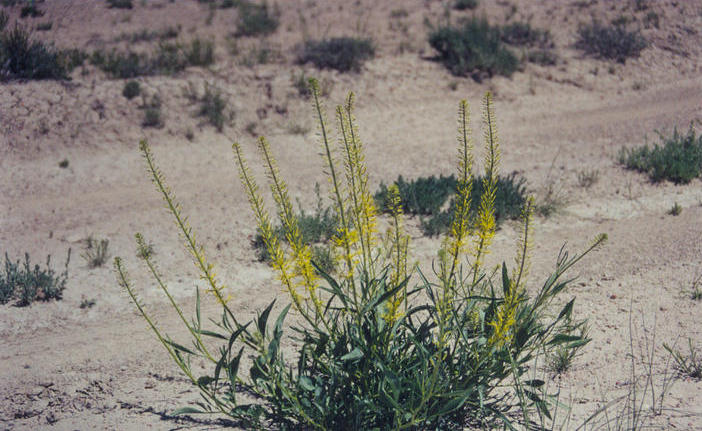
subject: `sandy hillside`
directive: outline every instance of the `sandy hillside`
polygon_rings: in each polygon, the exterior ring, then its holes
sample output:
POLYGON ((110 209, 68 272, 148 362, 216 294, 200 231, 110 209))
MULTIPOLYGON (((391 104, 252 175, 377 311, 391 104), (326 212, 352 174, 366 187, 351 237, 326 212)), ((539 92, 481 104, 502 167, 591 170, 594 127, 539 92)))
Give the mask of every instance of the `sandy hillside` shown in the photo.
MULTIPOLYGON (((236 8, 215 10, 196 0, 136 0, 134 10, 108 9, 104 1, 48 0, 40 4, 44 17, 19 19, 20 6, 3 7, 11 19, 31 28, 51 20, 52 28, 33 35, 61 47, 92 51, 129 48, 150 53, 159 41, 127 42, 124 36, 148 29, 180 28, 178 39, 185 42, 196 36, 215 41, 215 64, 207 68, 191 67, 173 76, 137 77, 145 94, 129 101, 121 95, 125 81, 110 78, 87 62, 73 71, 69 81, 0 82, 0 251, 17 260, 26 252, 39 264, 50 254, 54 268, 61 268, 70 247, 72 252, 64 300, 21 307, 0 304, 0 429, 215 429, 218 419, 174 418, 168 413, 198 398, 196 392, 181 375, 118 286, 110 264, 90 269, 81 255, 87 236, 109 239, 109 256, 122 256, 145 304, 174 338, 184 333, 135 253, 134 233, 141 232, 154 246, 155 256, 170 288, 186 310, 193 310, 198 275, 146 173, 137 142, 148 138, 158 162, 242 316, 252 316, 274 298, 287 301, 269 268, 256 260, 251 244, 256 228, 235 168, 230 144, 237 139, 252 159, 256 134, 267 136, 294 197, 312 209, 315 182, 326 185, 310 103, 299 95, 292 78, 301 74, 319 77, 329 87, 328 107, 342 102, 349 89, 357 93, 357 109, 373 190, 381 182, 454 172, 455 118, 458 101, 464 97, 471 104, 478 143, 480 99, 488 89, 494 93, 502 150, 502 172, 522 175, 539 203, 545 201, 548 188, 556 191, 559 205, 554 215, 536 218, 531 287, 536 288, 552 268, 563 243, 572 251, 583 249, 600 231, 609 234, 607 246, 583 260, 572 274, 579 276, 564 299, 576 296, 576 316, 589 319, 592 340, 567 373, 550 377, 574 412, 568 429, 631 388, 630 345, 639 360, 652 350, 652 373, 658 398, 666 377, 675 377, 664 397, 662 413, 650 420, 655 429, 702 430, 702 381, 677 376, 662 343, 674 343, 686 353, 688 337, 702 350, 702 302, 692 300, 687 292, 702 273, 702 183, 697 179, 686 185, 650 182, 645 175, 622 169, 616 158, 621 147, 657 142, 656 131, 685 130, 702 119, 702 1, 482 1, 477 13, 502 24, 508 16, 551 31, 559 61, 552 67, 528 63, 514 75, 483 80, 454 77, 432 58, 425 21, 438 22, 446 11, 443 2, 426 0, 278 1, 282 24, 268 39, 228 37, 236 29, 236 8), (574 47, 579 22, 589 22, 591 15, 605 22, 626 15, 651 43, 640 55, 624 64, 590 58, 574 47), (342 36, 372 37, 378 52, 358 73, 343 74, 295 64, 295 51, 304 38, 342 36), (228 119, 221 133, 197 116, 197 105, 188 99, 188 91, 204 92, 206 85, 219 89, 228 101, 228 119), (157 93, 162 101, 163 128, 144 128, 142 104, 157 93), (598 181, 588 189, 579 184, 578 173, 598 171, 598 181), (268 63, 260 64, 252 60, 263 48, 272 51, 268 63), (643 24, 650 11, 659 16, 659 27, 643 24), (667 214, 675 202, 683 208, 679 216, 667 214), (80 308, 83 301, 95 300, 92 307, 80 308)), ((511 262, 518 227, 509 221, 498 231, 490 260, 511 262)), ((410 220, 414 258, 422 265, 430 264, 440 240, 421 236, 419 220, 410 220)), ((205 302, 202 313, 217 312, 216 304, 205 302)), ((452 11, 452 20, 473 13, 452 11)))

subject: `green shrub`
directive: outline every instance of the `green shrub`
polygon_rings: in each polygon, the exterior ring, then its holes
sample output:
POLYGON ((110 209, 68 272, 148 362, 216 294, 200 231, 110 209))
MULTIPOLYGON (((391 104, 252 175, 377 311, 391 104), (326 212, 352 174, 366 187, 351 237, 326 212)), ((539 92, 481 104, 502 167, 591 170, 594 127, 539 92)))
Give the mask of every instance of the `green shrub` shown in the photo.
POLYGON ((462 10, 473 9, 477 8, 478 4, 478 0, 455 0, 453 4, 453 8, 457 10, 462 10))
POLYGON ((158 95, 154 95, 149 102, 145 102, 141 107, 144 111, 144 117, 142 123, 142 127, 146 127, 161 128, 164 124, 162 116, 162 109, 161 111, 162 104, 160 99, 158 95))
MULTIPOLYGON (((431 236, 445 233, 451 224, 451 216, 455 211, 455 201, 451 201, 448 208, 444 208, 445 204, 455 193, 457 182, 455 176, 423 177, 407 182, 400 176, 394 184, 398 187, 400 199, 405 213, 413 215, 428 216, 420 221, 424 233, 431 236)), ((519 217, 526 200, 525 180, 513 174, 506 177, 498 177, 494 205, 496 222, 499 223, 506 219, 515 219, 519 217)), ((480 176, 473 178, 472 184, 470 213, 473 218, 477 214, 481 197, 484 191, 484 178, 480 176)), ((380 209, 385 212, 389 212, 391 207, 391 201, 387 186, 381 183, 380 187, 374 196, 375 201, 380 209)))
POLYGON ((34 18, 43 16, 44 12, 37 8, 32 1, 32 4, 28 4, 22 7, 20 11, 20 17, 23 18, 30 17, 34 18))
MULTIPOLYGON (((353 115, 353 94, 339 107, 339 141, 321 133, 321 153, 330 179, 333 204, 342 222, 335 241, 342 263, 338 277, 314 269, 309 248, 303 244, 287 189, 265 137, 257 141, 289 248, 279 244, 262 195, 238 144, 233 145, 242 183, 283 288, 289 292, 292 303, 276 311, 279 317, 271 319, 275 300, 248 323, 243 323, 194 234, 145 141, 140 145, 153 181, 175 219, 196 267, 222 310, 220 320, 201 318, 200 291, 196 290, 195 319, 187 319, 167 288, 168 282, 149 257, 145 262, 184 324, 192 343, 175 342, 156 325, 130 280, 121 258, 114 259, 117 278, 166 351, 203 397, 194 405, 176 410, 175 414, 213 413, 233 417, 246 429, 416 429, 506 429, 548 427, 553 399, 545 393, 544 380, 532 377, 535 356, 548 355, 557 348, 587 343, 580 333, 574 333, 573 299, 557 309, 550 306, 571 281, 561 276, 584 256, 559 253, 554 271, 531 298, 525 285, 530 239, 531 201, 524 207, 524 222, 514 270, 510 273, 505 263, 498 274, 482 259, 495 232, 490 201, 496 186, 498 148, 486 133, 486 149, 492 156, 476 238, 468 230, 465 184, 459 184, 460 204, 456 205, 455 223, 438 252, 435 280, 429 281, 423 273, 407 270, 409 236, 403 230, 400 206, 394 205, 387 242, 379 238, 360 141, 348 131, 357 129, 353 115), (290 330, 284 321, 291 306, 296 314, 296 324, 290 330), (469 268, 461 268, 468 243, 473 260, 469 268), (332 142, 339 144, 339 162, 331 155, 332 142), (248 372, 239 372, 242 365, 249 366, 248 372)), ((322 129, 328 132, 316 82, 312 82, 315 107, 322 129)), ((487 125, 495 126, 490 94, 485 99, 487 125)), ((470 160, 468 141, 460 138, 459 159, 470 160)), ((466 103, 461 101, 459 123, 468 124, 466 103)), ((463 163, 457 178, 470 176, 470 163, 463 163)), ((585 253, 599 246, 607 237, 601 234, 585 253)), ((136 234, 138 248, 145 246, 143 235, 136 234)))
POLYGON ((0 34, 0 79, 28 79, 32 80, 53 79, 65 79, 74 66, 73 61, 73 53, 69 51, 60 51, 40 41, 33 41, 28 31, 19 26, 15 26, 13 30, 6 31, 0 34))
POLYGON ((90 58, 90 62, 108 74, 111 78, 122 79, 128 79, 140 76, 161 75, 171 75, 182 71, 189 66, 206 66, 214 63, 214 44, 210 41, 203 41, 195 37, 186 47, 178 43, 160 42, 155 52, 151 55, 143 53, 111 51, 107 53, 100 51, 95 51, 90 58))
POLYGON ((279 21, 278 14, 270 11, 266 2, 262 6, 247 1, 241 4, 238 9, 239 13, 239 18, 237 23, 236 36, 263 36, 271 34, 275 32, 279 25, 279 21))
POLYGON ((508 49, 504 45, 501 38, 501 30, 497 27, 490 26, 485 18, 480 19, 474 18, 467 21, 460 27, 441 26, 430 32, 429 43, 438 53, 438 60, 453 74, 459 76, 471 75, 478 80, 485 74, 492 76, 496 74, 508 76, 515 72, 519 64, 517 57, 508 49))
POLYGON ((594 19, 590 24, 581 25, 578 30, 578 39, 575 46, 589 54, 598 57, 624 63, 627 58, 638 57, 641 51, 649 45, 646 39, 641 35, 639 31, 628 31, 624 25, 604 25, 594 19))
POLYGON ((299 64, 312 63, 316 67, 322 69, 328 68, 337 70, 341 72, 359 71, 366 60, 374 57, 375 53, 374 45, 370 39, 361 39, 350 37, 339 37, 330 39, 316 40, 309 40, 305 42, 301 52, 298 57, 299 64))
POLYGON ((215 127, 216 127, 217 131, 222 132, 226 120, 225 111, 227 106, 227 102, 222 95, 220 90, 211 88, 209 85, 206 85, 204 94, 200 101, 200 105, 198 115, 206 118, 209 123, 215 127))
POLYGON ((680 134, 676 129, 670 137, 660 136, 662 145, 654 144, 652 148, 647 145, 637 148, 622 148, 619 154, 619 162, 628 168, 648 174, 651 180, 655 182, 666 180, 672 181, 677 184, 686 183, 699 176, 702 171, 702 136, 696 136, 695 130, 691 127, 686 135, 680 134))
POLYGON ((131 80, 126 82, 123 88, 122 95, 126 98, 130 100, 139 95, 141 90, 140 85, 138 81, 131 80))
POLYGON ((107 0, 108 8, 128 9, 132 9, 133 7, 133 1, 131 0, 107 0))
POLYGON ((15 262, 11 261, 6 252, 4 272, 0 272, 0 304, 5 304, 13 300, 17 300, 16 306, 27 306, 36 300, 47 301, 54 299, 60 300, 65 289, 68 276, 68 267, 71 252, 69 248, 63 274, 56 274, 51 267, 50 256, 47 256, 46 269, 42 268, 37 264, 32 267, 28 253, 25 253, 25 259, 22 266, 19 260, 15 262))

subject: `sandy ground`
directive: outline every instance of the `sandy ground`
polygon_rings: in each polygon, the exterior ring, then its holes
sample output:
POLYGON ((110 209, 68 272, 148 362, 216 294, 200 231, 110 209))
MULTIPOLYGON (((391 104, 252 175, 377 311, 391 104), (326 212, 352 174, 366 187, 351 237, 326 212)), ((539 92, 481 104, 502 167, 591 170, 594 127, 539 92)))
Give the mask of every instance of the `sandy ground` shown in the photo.
MULTIPOLYGON (((208 69, 192 68, 176 76, 139 78, 143 90, 162 96, 165 125, 161 130, 141 128, 141 97, 130 101, 122 96, 123 80, 110 80, 91 66, 78 67, 67 82, 8 82, 0 86, 0 245, 13 259, 27 252, 40 263, 48 253, 59 268, 69 247, 73 252, 64 300, 22 308, 0 305, 0 429, 212 429, 226 424, 215 419, 175 418, 168 413, 198 396, 176 369, 118 286, 110 265, 90 269, 79 255, 87 236, 109 239, 109 254, 123 257, 147 307, 175 339, 183 331, 135 255, 134 232, 142 232, 154 245, 157 259, 171 289, 187 309, 192 309, 198 276, 147 174, 136 144, 143 138, 149 139, 158 162, 243 316, 251 316, 275 297, 285 300, 269 268, 255 260, 250 241, 256 230, 232 160, 231 140, 239 140, 249 155, 255 154, 251 129, 268 137, 293 195, 311 207, 314 182, 324 183, 311 108, 292 86, 291 75, 303 71, 333 83, 327 105, 341 103, 348 90, 357 92, 357 111, 373 186, 392 179, 453 172, 456 103, 463 97, 471 103, 477 139, 481 94, 493 90, 503 151, 502 173, 519 172, 539 200, 551 183, 564 202, 555 216, 536 219, 531 287, 537 287, 552 268, 561 245, 580 250, 599 232, 609 233, 608 246, 588 256, 572 273, 579 276, 566 296, 576 296, 576 316, 589 319, 592 341, 567 373, 552 377, 550 384, 559 385, 574 414, 564 429, 575 429, 584 418, 631 388, 630 346, 640 361, 649 342, 657 398, 666 375, 675 377, 651 426, 660 429, 702 429, 702 381, 676 376, 662 342, 687 348, 687 338, 702 349, 701 305, 685 293, 702 273, 702 187, 699 179, 687 185, 651 184, 644 175, 626 171, 615 162, 619 148, 657 141, 655 130, 685 129, 702 118, 702 1, 649 1, 647 11, 636 11, 635 2, 516 1, 516 18, 552 30, 560 63, 551 67, 528 65, 510 78, 498 77, 480 83, 452 76, 431 59, 424 18, 436 22, 444 11, 441 1, 282 1, 280 30, 267 42, 281 53, 273 63, 246 67, 241 58, 261 41, 239 40, 239 55, 231 55, 226 37, 235 27, 236 10, 217 10, 208 27, 209 8, 193 0, 137 2, 134 10, 107 9, 102 1, 46 0, 44 17, 22 21, 28 25, 53 20, 52 30, 35 34, 58 45, 89 50, 127 46, 113 40, 122 33, 181 25, 181 41, 195 34, 215 40, 217 63, 208 69), (634 15, 640 24, 648 10, 660 15, 660 28, 642 29, 651 44, 640 57, 621 64, 589 59, 573 48, 578 22, 634 15), (364 35, 374 37, 379 54, 357 74, 341 74, 294 65, 294 49, 304 36, 364 35), (183 93, 190 84, 201 91, 206 82, 223 90, 234 117, 221 134, 193 115, 197 109, 183 93), (600 178, 590 189, 578 185, 577 173, 597 169, 600 178), (667 213, 676 201, 684 209, 678 217, 667 213), (404 18, 389 17, 398 8, 409 12, 404 18), (79 308, 84 299, 96 301, 92 308, 79 308)), ((509 222, 497 234, 491 259, 511 261, 518 228, 509 222)), ((414 228, 413 256, 426 265, 434 256, 439 240, 425 238, 414 228)), ((478 10, 495 21, 503 23, 511 3, 496 2, 478 10)), ((137 44, 133 49, 150 50, 154 42, 137 44)), ((203 312, 216 313, 216 305, 206 302, 203 312)), ((6 7, 14 19, 20 12, 6 7)), ((646 373, 639 362, 635 373, 646 373)))

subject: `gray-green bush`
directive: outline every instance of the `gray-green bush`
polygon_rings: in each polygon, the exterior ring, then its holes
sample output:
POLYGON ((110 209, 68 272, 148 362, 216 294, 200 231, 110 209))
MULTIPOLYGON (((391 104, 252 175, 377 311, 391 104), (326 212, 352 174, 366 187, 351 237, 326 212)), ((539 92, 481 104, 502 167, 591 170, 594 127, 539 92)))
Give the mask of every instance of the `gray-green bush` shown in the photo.
POLYGON ((20 263, 19 259, 14 263, 6 252, 5 257, 4 271, 0 273, 0 305, 16 300, 16 306, 27 306, 36 301, 60 300, 66 287, 68 276, 68 265, 70 261, 71 249, 68 249, 64 272, 57 274, 51 267, 50 254, 47 258, 46 268, 41 268, 39 264, 31 265, 29 254, 25 253, 24 262, 20 263))

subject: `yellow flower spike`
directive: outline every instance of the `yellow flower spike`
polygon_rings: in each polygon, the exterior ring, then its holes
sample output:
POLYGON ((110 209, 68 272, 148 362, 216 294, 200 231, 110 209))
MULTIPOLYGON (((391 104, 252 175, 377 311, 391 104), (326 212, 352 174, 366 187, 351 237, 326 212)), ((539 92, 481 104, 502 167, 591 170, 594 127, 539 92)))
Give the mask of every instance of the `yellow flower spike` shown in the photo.
POLYGON ((311 253, 308 245, 304 243, 300 232, 297 218, 294 213, 288 192, 287 185, 280 175, 276 160, 272 156, 269 144, 265 138, 261 137, 258 141, 258 146, 263 158, 271 183, 271 191, 278 208, 278 214, 287 240, 290 245, 292 253, 291 263, 294 269, 294 275, 302 279, 296 283, 304 289, 313 305, 315 321, 324 320, 323 309, 323 304, 317 293, 317 277, 311 262, 311 253))
POLYGON ((201 278, 209 284, 209 290, 216 298, 229 314, 233 315, 227 305, 227 302, 223 295, 224 286, 220 285, 212 270, 213 266, 207 261, 202 245, 198 244, 186 217, 182 216, 180 204, 178 203, 174 194, 166 183, 164 175, 156 165, 150 147, 145 139, 140 142, 140 149, 146 162, 148 171, 151 176, 152 181, 162 195, 167 209, 173 214, 175 221, 184 240, 185 245, 193 258, 194 263, 202 273, 201 278))
MULTIPOLYGON (((398 185, 394 183, 388 188, 391 215, 393 220, 390 234, 392 235, 390 248, 392 256, 391 257, 392 264, 391 287, 395 287, 407 277, 407 258, 410 236, 403 233, 403 212, 398 185)), ((391 325, 401 316, 400 307, 403 301, 407 307, 406 288, 405 287, 389 300, 388 310, 385 318, 391 325)))
POLYGON ((306 310, 303 309, 300 296, 292 279, 293 275, 290 271, 290 266, 280 245, 274 230, 268 213, 265 208, 262 196, 243 156, 239 144, 235 142, 232 147, 235 153, 240 178, 255 217, 265 245, 268 252, 271 258, 271 263, 278 273, 278 277, 281 281, 285 289, 290 295, 296 308, 303 316, 307 316, 306 310))
POLYGON ((453 290, 456 284, 455 275, 461 255, 465 250, 467 241, 471 233, 470 213, 472 186, 473 149, 470 126, 470 113, 466 99, 459 102, 457 135, 458 147, 458 156, 457 171, 458 177, 457 192, 455 200, 456 204, 452 222, 439 255, 441 279, 444 285, 444 293, 447 302, 456 294, 453 290))
POLYGON ((491 93, 487 92, 483 101, 484 108, 483 115, 483 122, 485 142, 485 169, 483 181, 483 190, 476 220, 475 257, 473 268, 474 284, 482 267, 484 255, 488 253, 488 249, 495 234, 496 226, 494 212, 498 173, 498 166, 501 157, 491 93))

